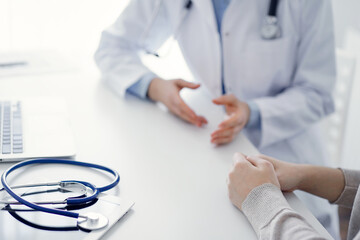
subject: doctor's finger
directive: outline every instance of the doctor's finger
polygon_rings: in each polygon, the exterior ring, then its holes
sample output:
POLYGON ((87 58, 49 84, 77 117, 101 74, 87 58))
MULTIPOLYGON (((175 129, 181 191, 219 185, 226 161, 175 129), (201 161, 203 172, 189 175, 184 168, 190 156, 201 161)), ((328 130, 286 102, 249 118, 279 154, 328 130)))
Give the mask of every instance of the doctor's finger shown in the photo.
POLYGON ((186 121, 195 125, 196 125, 196 116, 194 116, 192 117, 187 114, 184 113, 179 105, 175 104, 176 105, 171 105, 168 107, 171 112, 182 119, 186 121))
POLYGON ((202 125, 202 122, 200 118, 196 115, 194 111, 189 108, 185 103, 184 103, 180 105, 179 108, 181 116, 190 120, 187 120, 195 125, 200 126, 202 125))
POLYGON ((231 128, 235 127, 239 124, 238 115, 234 114, 232 115, 227 119, 226 120, 219 124, 219 128, 223 129, 227 128, 231 128))
POLYGON ((213 138, 220 137, 233 136, 237 134, 241 131, 242 127, 237 125, 238 126, 227 128, 221 128, 212 133, 211 136, 213 138))
POLYGON ((208 122, 206 118, 202 116, 200 116, 198 117, 200 121, 204 124, 208 124, 208 122))
POLYGON ((218 98, 214 99, 213 98, 213 103, 218 104, 216 105, 220 105, 233 104, 237 102, 237 98, 232 94, 228 95, 224 95, 218 98))
POLYGON ((193 110, 184 102, 180 96, 179 94, 175 102, 175 107, 177 107, 179 109, 180 113, 185 114, 192 119, 196 120, 197 118, 197 116, 193 110))
POLYGON ((197 121, 194 119, 190 117, 179 109, 178 108, 175 112, 174 110, 175 115, 176 115, 185 121, 190 123, 194 125, 197 125, 197 121))
POLYGON ((215 144, 220 145, 226 144, 232 142, 233 138, 232 136, 230 137, 223 137, 212 139, 211 142, 215 144))
POLYGON ((234 127, 230 127, 230 128, 219 129, 212 133, 211 136, 212 138, 225 137, 231 136, 235 134, 235 129, 234 127))
POLYGON ((184 80, 180 79, 179 79, 175 82, 180 88, 184 88, 184 87, 192 89, 196 89, 201 86, 199 85, 201 84, 197 84, 190 82, 188 82, 184 80))

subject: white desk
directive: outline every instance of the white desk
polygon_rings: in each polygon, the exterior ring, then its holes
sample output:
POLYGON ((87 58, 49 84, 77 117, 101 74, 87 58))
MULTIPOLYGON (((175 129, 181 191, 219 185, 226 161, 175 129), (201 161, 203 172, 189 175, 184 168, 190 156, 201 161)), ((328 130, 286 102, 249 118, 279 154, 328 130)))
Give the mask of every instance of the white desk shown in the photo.
MULTIPOLYGON (((114 95, 100 83, 98 73, 91 69, 84 73, 73 73, 0 79, 0 95, 3 99, 29 96, 64 96, 68 102, 78 152, 77 160, 95 162, 117 169, 122 177, 118 188, 109 192, 123 197, 131 197, 136 203, 131 212, 106 235, 106 239, 238 239, 256 239, 256 235, 242 213, 231 204, 227 195, 226 179, 232 164, 233 153, 239 151, 254 155, 257 151, 244 136, 239 136, 233 143, 222 147, 213 147, 210 143, 210 134, 223 118, 222 109, 212 105, 207 97, 194 93, 189 101, 195 110, 207 117, 210 122, 208 126, 200 129, 185 123, 173 116, 159 109, 153 104, 130 97, 122 100, 114 95)), ((30 179, 74 178, 75 168, 69 168, 61 176, 58 168, 45 171, 40 168, 33 168, 34 172, 29 171, 21 176, 21 180, 30 179), (37 171, 42 171, 43 174, 33 175, 37 171)), ((287 194, 287 198, 292 206, 302 214, 320 232, 325 236, 329 236, 325 230, 293 194, 287 194)), ((92 173, 80 171, 78 175, 83 179, 90 178, 100 185, 106 178, 92 173)), ((11 164, 0 164, 1 173, 11 164)))

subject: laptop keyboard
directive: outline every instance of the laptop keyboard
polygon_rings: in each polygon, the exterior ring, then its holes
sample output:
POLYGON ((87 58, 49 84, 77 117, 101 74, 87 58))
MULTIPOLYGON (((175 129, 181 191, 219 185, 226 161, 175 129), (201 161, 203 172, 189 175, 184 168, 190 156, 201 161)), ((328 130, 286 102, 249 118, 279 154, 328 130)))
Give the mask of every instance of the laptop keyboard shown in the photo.
POLYGON ((22 125, 21 102, 0 101, 0 137, 1 135, 0 153, 5 154, 18 154, 23 153, 23 142, 22 125))

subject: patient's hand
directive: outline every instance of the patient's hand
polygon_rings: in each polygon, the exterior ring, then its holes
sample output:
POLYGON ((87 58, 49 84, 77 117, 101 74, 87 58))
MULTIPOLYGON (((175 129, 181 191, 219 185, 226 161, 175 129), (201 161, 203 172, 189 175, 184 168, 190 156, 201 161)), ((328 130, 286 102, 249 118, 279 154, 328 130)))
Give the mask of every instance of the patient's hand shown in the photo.
POLYGON ((279 182, 276 176, 274 168, 271 162, 255 157, 248 158, 239 152, 234 155, 234 166, 232 170, 229 175, 228 182, 228 187, 229 197, 232 203, 241 210, 242 204, 252 189, 256 188, 256 187, 266 183, 270 183, 280 188, 279 182))
POLYGON ((293 191, 299 189, 304 177, 304 169, 303 171, 304 166, 299 164, 295 164, 282 161, 276 159, 268 156, 262 155, 257 155, 259 156, 248 157, 251 159, 262 159, 268 161, 273 164, 274 168, 280 184, 282 192, 283 191, 293 191))
POLYGON ((326 167, 302 164, 296 164, 284 162, 264 155, 260 155, 257 157, 249 157, 252 158, 257 158, 262 159, 268 161, 273 164, 275 171, 281 186, 281 190, 286 191, 301 190, 329 200, 331 203, 338 199, 343 190, 345 186, 345 179, 343 173, 340 169, 335 169, 326 167))

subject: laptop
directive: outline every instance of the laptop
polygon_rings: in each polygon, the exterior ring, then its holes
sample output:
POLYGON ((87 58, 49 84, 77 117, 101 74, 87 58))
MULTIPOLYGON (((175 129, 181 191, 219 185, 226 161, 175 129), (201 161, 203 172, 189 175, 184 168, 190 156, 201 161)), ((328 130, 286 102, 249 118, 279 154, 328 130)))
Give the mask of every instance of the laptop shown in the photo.
POLYGON ((70 158, 75 156, 75 146, 68 116, 66 103, 63 99, 55 98, 29 98, 27 99, 5 100, 0 100, 0 162, 18 161, 35 158, 70 158))

